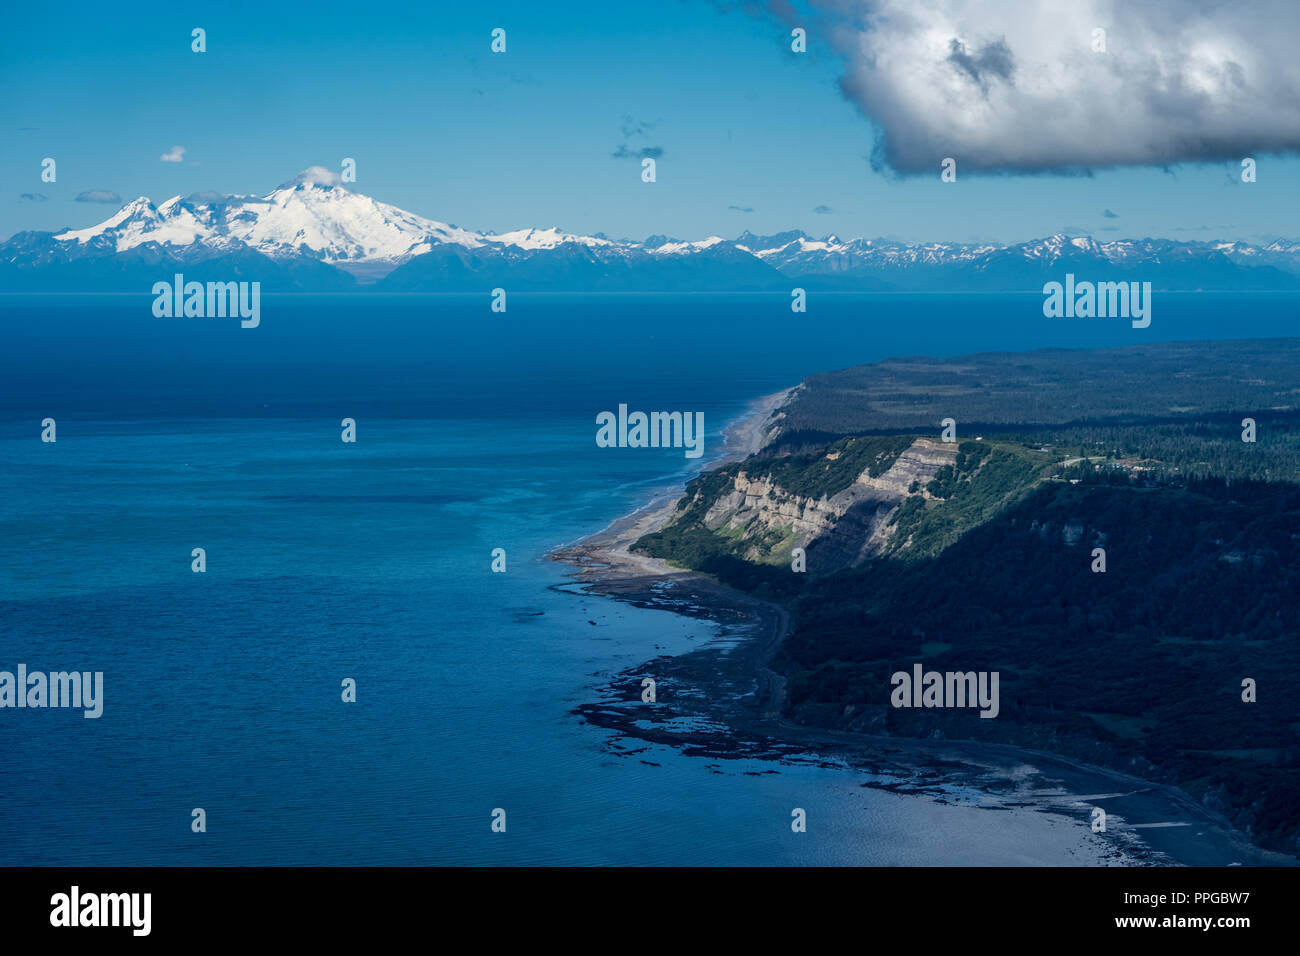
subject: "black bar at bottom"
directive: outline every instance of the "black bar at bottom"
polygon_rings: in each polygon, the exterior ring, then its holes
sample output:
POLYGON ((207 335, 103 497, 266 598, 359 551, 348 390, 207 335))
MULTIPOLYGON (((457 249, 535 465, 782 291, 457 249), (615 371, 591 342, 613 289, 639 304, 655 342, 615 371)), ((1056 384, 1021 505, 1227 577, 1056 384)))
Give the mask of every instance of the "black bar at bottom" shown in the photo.
POLYGON ((21 938, 72 939, 79 945, 152 939, 167 942, 319 941, 333 945, 459 928, 493 937, 560 929, 595 939, 665 942, 680 933, 698 937, 701 923, 725 936, 784 927, 813 941, 836 926, 866 941, 879 927, 909 928, 928 944, 948 939, 973 943, 1045 934, 1047 939, 1187 940, 1195 935, 1228 945, 1256 934, 1290 934, 1295 931, 1300 870, 1287 868, 1217 869, 1116 868, 1112 869, 634 869, 630 870, 350 868, 0 868, 0 930, 7 942, 21 938))

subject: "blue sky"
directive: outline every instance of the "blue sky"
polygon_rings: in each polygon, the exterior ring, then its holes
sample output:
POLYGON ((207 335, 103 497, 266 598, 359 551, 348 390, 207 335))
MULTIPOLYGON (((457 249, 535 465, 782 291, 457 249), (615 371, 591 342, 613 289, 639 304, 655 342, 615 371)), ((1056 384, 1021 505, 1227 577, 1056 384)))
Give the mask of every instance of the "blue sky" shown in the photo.
POLYGON ((809 53, 791 53, 788 21, 722 4, 669 0, 660 3, 286 4, 17 4, 6 11, 0 51, 0 237, 21 230, 90 225, 118 207, 74 199, 91 190, 156 200, 203 191, 264 194, 309 165, 337 168, 343 156, 357 159, 356 190, 422 215, 472 229, 501 231, 532 226, 637 238, 657 233, 686 238, 803 228, 810 233, 952 241, 1013 241, 1064 231, 1097 235, 1260 240, 1295 236, 1300 161, 1282 151, 1260 155, 1258 182, 1241 184, 1238 162, 1229 159, 1100 169, 1089 175, 960 172, 956 184, 941 184, 938 173, 904 176, 868 163, 880 127, 840 89, 846 55, 825 30, 824 11, 808 10, 809 53), (620 146, 661 148, 657 183, 642 183, 638 160, 613 158, 620 146), (507 53, 489 52, 494 27, 507 29, 507 53), (207 30, 207 53, 190 52, 193 27, 207 30), (41 182, 41 160, 57 160, 57 183, 41 182), (173 146, 185 147, 182 162, 160 161, 173 146))

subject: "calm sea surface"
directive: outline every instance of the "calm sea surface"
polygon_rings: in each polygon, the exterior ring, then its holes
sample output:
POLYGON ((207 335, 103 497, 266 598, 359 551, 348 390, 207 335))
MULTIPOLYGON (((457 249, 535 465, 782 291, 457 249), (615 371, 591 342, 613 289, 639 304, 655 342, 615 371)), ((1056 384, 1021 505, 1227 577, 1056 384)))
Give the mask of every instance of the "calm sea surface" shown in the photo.
POLYGON ((264 297, 259 329, 227 319, 154 319, 150 297, 0 297, 0 669, 103 671, 105 704, 97 721, 72 710, 0 709, 0 864, 853 863, 1030 863, 1086 860, 1087 828, 1033 812, 997 813, 861 788, 861 776, 809 766, 780 767, 682 757, 662 746, 628 757, 609 752, 609 733, 581 723, 570 710, 592 699, 608 676, 666 651, 694 649, 715 635, 704 622, 556 590, 565 568, 543 559, 548 550, 599 529, 643 501, 649 489, 698 468, 678 450, 597 449, 595 414, 618 408, 704 412, 707 459, 720 451, 719 430, 752 400, 818 372, 893 356, 1294 334, 1297 295, 1157 295, 1152 327, 1133 331, 1124 320, 1044 320, 1039 296, 814 295, 806 315, 791 315, 786 296, 511 296, 508 314, 490 313, 487 296, 264 297), (790 832, 791 808, 808 810, 808 833, 790 832), (492 549, 506 549, 507 573, 490 573, 492 549), (357 443, 340 441, 341 419, 356 419, 357 443), (45 417, 57 420, 57 443, 38 440, 45 417), (490 832, 493 808, 507 810, 507 833, 490 832), (207 573, 190 572, 194 547, 206 549, 207 573), (207 833, 190 832, 194 807, 207 811, 207 833), (340 701, 342 679, 356 679, 357 703, 340 701))

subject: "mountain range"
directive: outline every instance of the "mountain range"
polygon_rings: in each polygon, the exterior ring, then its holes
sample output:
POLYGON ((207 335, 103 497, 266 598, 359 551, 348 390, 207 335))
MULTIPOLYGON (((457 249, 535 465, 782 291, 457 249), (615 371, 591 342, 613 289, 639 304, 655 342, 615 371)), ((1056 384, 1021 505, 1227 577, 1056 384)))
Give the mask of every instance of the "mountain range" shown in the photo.
POLYGON ((907 243, 878 239, 814 238, 801 231, 686 241, 659 235, 637 240, 570 234, 553 227, 504 233, 476 232, 419 216, 337 185, 292 180, 264 196, 175 196, 157 205, 144 196, 127 203, 112 216, 90 228, 18 233, 0 244, 0 292, 143 292, 178 270, 197 280, 259 279, 267 291, 479 292, 499 286, 515 291, 773 291, 795 288, 847 291, 1040 291, 1043 283, 1072 272, 1084 279, 1150 281, 1157 290, 1280 290, 1300 288, 1300 242, 1287 240, 1258 245, 1228 241, 1185 242, 1153 238, 1105 241, 1061 234, 1014 244, 907 243))

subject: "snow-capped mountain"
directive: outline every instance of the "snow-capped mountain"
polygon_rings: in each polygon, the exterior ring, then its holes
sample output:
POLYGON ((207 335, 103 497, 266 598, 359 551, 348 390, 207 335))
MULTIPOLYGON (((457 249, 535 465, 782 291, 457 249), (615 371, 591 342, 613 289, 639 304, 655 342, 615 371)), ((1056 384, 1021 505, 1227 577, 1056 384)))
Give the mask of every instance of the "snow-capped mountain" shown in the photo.
POLYGON ((157 205, 146 197, 137 198, 97 225, 52 233, 24 232, 0 244, 0 291, 129 291, 151 283, 173 266, 262 279, 271 289, 333 291, 367 287, 382 291, 477 291, 499 285, 521 289, 661 291, 787 290, 793 286, 853 290, 1032 290, 1070 270, 1104 279, 1139 278, 1162 289, 1300 289, 1300 241, 1277 241, 1261 247, 1239 242, 1183 242, 1161 239, 1098 240, 1060 234, 1016 244, 909 243, 828 235, 818 239, 796 230, 763 237, 746 232, 732 241, 716 236, 693 242, 660 235, 640 241, 566 233, 555 227, 502 233, 476 232, 420 216, 337 185, 294 180, 263 196, 173 197, 157 205))
POLYGON ((474 249, 484 241, 477 234, 424 218, 337 186, 298 182, 284 185, 263 197, 233 196, 210 202, 194 202, 175 196, 156 206, 146 196, 135 199, 105 221, 85 229, 55 234, 56 241, 83 244, 103 235, 111 236, 118 253, 149 243, 176 246, 203 245, 218 249, 245 247, 274 258, 309 254, 325 262, 379 260, 400 261, 427 251, 435 243, 454 243, 474 249))

